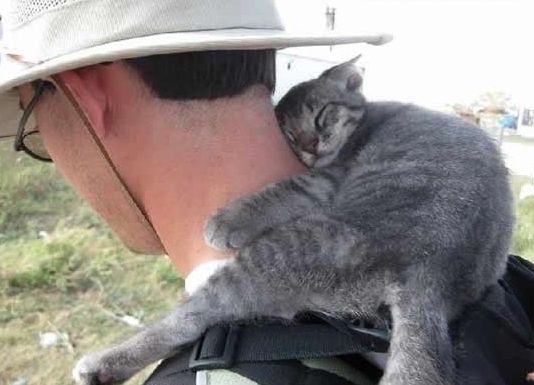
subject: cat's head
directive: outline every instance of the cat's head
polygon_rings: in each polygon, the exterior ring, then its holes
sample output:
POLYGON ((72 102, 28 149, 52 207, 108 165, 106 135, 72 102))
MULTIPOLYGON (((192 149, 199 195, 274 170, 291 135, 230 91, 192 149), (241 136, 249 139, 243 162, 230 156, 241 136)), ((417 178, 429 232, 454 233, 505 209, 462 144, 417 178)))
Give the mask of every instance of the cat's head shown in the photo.
POLYGON ((355 65, 359 57, 325 71, 320 77, 293 87, 281 100, 276 107, 276 113, 279 123, 291 146, 299 158, 309 167, 322 167, 328 165, 337 158, 339 152, 353 132, 357 129, 364 113, 365 100, 360 91, 363 80, 355 65))

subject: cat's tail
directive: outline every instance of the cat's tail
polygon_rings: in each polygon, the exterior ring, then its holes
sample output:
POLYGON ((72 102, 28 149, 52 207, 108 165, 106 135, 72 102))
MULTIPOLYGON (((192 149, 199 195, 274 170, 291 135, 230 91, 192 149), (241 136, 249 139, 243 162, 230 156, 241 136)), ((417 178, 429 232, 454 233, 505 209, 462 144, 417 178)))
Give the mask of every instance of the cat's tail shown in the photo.
POLYGON ((441 301, 426 297, 426 292, 410 292, 397 289, 391 289, 388 301, 390 305, 393 325, 388 364, 380 385, 453 385, 455 381, 455 372, 452 351, 452 345, 448 330, 448 319, 441 301))

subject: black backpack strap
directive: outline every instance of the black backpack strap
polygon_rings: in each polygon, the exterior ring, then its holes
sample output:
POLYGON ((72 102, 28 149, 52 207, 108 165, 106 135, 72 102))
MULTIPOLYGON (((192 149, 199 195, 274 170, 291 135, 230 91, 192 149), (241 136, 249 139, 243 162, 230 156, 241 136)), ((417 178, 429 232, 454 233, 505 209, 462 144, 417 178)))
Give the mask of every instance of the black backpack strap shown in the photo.
MULTIPOLYGON (((370 352, 387 352, 389 345, 389 331, 380 329, 366 328, 361 325, 353 325, 332 319, 333 324, 327 323, 299 324, 295 325, 273 324, 236 326, 236 325, 214 327, 208 330, 203 337, 195 345, 189 364, 189 369, 198 370, 230 368, 239 363, 263 362, 298 359, 310 359, 370 352)), ((328 320, 328 316, 321 316, 321 320, 328 320)))
POLYGON ((300 361, 296 360, 286 360, 261 363, 251 363, 239 364, 235 367, 231 371, 248 379, 255 384, 262 385, 360 385, 375 385, 379 381, 371 381, 366 377, 349 379, 326 370, 310 368, 300 361))
POLYGON ((194 373, 199 370, 228 369, 264 384, 282 385, 286 384, 310 384, 353 385, 354 383, 324 371, 307 367, 299 360, 333 357, 368 352, 387 352, 389 345, 389 331, 375 328, 360 324, 349 324, 318 314, 307 314, 305 322, 297 324, 268 323, 251 325, 240 325, 218 326, 209 329, 204 335, 192 348, 164 361, 160 365, 144 385, 157 385, 194 384, 194 373))
MULTIPOLYGON (((235 385, 233 373, 248 379, 247 383, 262 385, 365 385, 378 384, 381 374, 375 377, 369 376, 367 372, 360 368, 354 369, 348 364, 350 369, 359 373, 359 377, 351 373, 353 379, 349 380, 346 376, 341 375, 331 368, 314 368, 299 360, 283 360, 281 361, 239 363, 227 370, 225 381, 216 380, 215 385, 235 385)), ((213 383, 213 378, 204 377, 207 381, 202 380, 203 376, 218 370, 210 370, 198 373, 188 369, 188 362, 192 351, 186 350, 181 353, 162 362, 143 385, 197 385, 201 383, 213 383), (198 375, 202 375, 199 382, 198 375)))

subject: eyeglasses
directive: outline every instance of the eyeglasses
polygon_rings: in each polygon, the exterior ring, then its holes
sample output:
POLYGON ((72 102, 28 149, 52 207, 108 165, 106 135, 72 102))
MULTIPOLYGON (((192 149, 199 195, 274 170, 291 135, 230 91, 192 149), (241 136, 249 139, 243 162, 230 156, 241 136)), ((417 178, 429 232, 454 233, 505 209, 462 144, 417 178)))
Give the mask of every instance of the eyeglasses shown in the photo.
POLYGON ((23 151, 33 158, 45 162, 53 162, 45 147, 38 129, 34 126, 31 130, 27 131, 27 126, 31 120, 35 121, 35 119, 30 119, 34 117, 33 112, 34 109, 47 87, 45 81, 40 80, 35 83, 35 94, 26 108, 20 121, 17 132, 14 144, 15 152, 23 151))

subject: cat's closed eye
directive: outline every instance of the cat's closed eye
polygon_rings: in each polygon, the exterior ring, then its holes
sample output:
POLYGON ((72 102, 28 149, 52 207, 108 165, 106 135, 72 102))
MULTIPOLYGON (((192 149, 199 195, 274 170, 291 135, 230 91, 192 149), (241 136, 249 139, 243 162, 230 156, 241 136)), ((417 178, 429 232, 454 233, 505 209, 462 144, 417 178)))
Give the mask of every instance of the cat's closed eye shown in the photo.
POLYGON ((324 124, 325 126, 329 126, 333 125, 337 123, 339 119, 338 120, 338 115, 336 110, 331 109, 329 110, 328 110, 324 119, 324 124))
POLYGON ((287 137, 290 141, 291 143, 295 143, 296 141, 294 134, 290 131, 288 131, 285 133, 287 137))
POLYGON ((320 132, 325 131, 326 128, 332 127, 339 121, 338 107, 333 104, 326 104, 317 116, 315 123, 316 129, 320 132))

